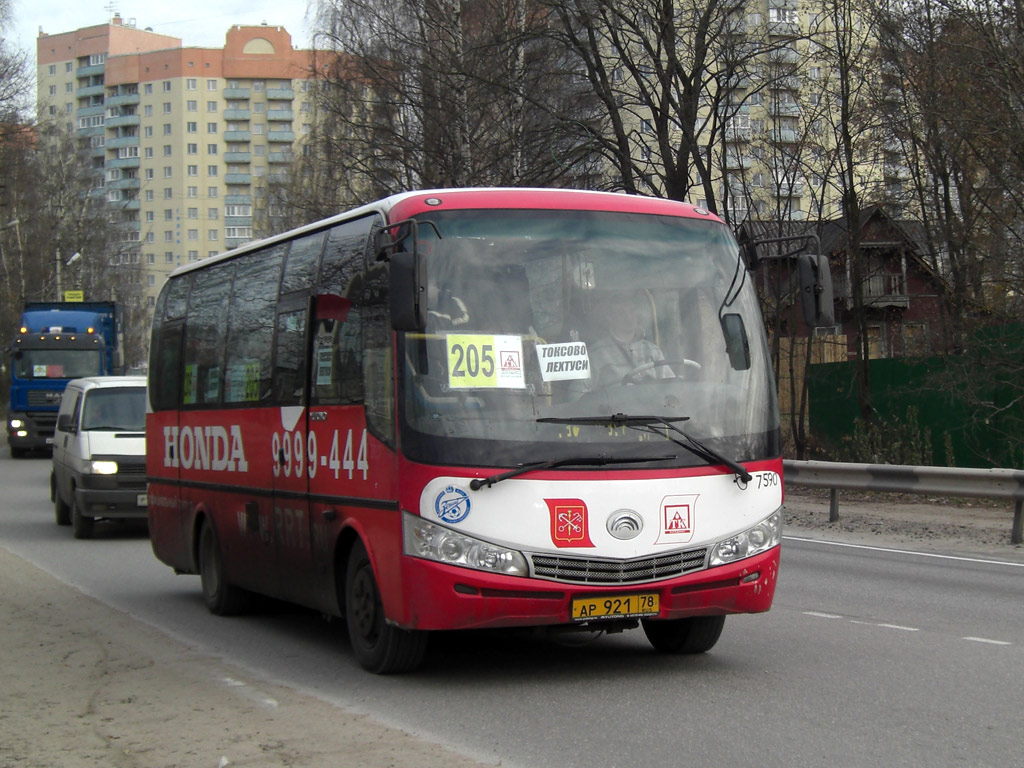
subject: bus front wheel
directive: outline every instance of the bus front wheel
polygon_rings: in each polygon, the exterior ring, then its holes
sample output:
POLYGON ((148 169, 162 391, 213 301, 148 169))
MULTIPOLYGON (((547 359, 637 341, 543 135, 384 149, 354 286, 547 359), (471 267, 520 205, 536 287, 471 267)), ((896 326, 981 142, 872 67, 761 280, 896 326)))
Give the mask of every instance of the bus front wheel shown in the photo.
POLYGON ((205 602, 210 612, 216 615, 226 616, 243 612, 248 602, 248 593, 228 581, 225 575, 222 555, 218 538, 211 524, 207 521, 202 524, 199 542, 198 561, 201 584, 205 602))
POLYGON ((660 620, 646 619, 642 621, 643 629, 650 643, 657 651, 675 654, 695 654, 707 652, 717 643, 724 626, 725 615, 669 620, 660 620))
POLYGON ((379 674, 397 673, 411 670, 419 666, 426 652, 427 638, 425 632, 404 630, 387 623, 372 566, 365 548, 361 542, 357 542, 350 553, 346 569, 345 592, 345 617, 352 649, 357 660, 364 669, 379 674))

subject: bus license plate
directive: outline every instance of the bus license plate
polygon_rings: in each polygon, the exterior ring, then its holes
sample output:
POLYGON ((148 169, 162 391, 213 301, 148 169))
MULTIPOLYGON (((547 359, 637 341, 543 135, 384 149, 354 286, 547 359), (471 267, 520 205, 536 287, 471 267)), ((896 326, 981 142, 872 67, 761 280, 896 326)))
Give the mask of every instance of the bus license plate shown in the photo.
POLYGON ((142 507, 147 506, 148 500, 148 494, 144 493, 137 495, 137 506, 142 507))
POLYGON ((634 594, 574 599, 571 608, 573 621, 583 621, 599 619, 620 618, 631 618, 653 616, 659 614, 659 595, 655 593, 634 594))

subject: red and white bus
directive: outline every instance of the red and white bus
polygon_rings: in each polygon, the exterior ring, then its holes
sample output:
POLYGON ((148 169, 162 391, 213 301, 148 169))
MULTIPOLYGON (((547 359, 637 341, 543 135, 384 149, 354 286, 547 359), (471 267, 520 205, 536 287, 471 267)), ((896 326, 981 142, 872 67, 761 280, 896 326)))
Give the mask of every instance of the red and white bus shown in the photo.
POLYGON ((616 631, 641 626, 656 650, 672 653, 704 652, 716 644, 727 614, 768 611, 778 576, 783 491, 778 407, 759 306, 737 243, 719 218, 689 204, 635 196, 566 190, 460 189, 403 193, 174 271, 158 299, 152 335, 147 426, 150 532, 156 557, 180 573, 199 574, 207 606, 217 615, 240 611, 253 592, 290 601, 346 619, 355 658, 378 674, 412 669, 422 661, 431 630, 519 627, 616 631))

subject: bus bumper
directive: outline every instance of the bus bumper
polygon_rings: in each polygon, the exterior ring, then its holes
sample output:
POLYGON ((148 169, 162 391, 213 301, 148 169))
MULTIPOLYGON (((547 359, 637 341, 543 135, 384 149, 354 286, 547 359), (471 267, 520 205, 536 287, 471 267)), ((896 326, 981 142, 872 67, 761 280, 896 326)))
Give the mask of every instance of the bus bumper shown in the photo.
POLYGON ((612 597, 656 593, 659 597, 659 614, 650 618, 675 619, 699 616, 766 612, 771 608, 778 575, 780 546, 766 552, 737 562, 658 582, 626 585, 586 586, 537 579, 497 576, 410 557, 403 557, 403 582, 408 585, 403 617, 394 617, 405 629, 444 630, 573 624, 571 609, 573 599, 600 596, 612 597))

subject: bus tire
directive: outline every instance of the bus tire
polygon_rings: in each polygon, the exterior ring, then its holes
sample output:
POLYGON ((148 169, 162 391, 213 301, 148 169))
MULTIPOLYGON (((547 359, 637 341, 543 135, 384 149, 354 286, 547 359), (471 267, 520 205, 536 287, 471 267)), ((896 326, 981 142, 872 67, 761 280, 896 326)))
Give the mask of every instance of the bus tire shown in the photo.
POLYGON ((351 550, 346 567, 345 594, 345 617, 351 644, 355 658, 364 669, 377 674, 389 674, 410 671, 421 664, 426 652, 427 636, 425 632, 404 630, 386 622, 380 595, 370 561, 364 545, 357 541, 351 550))
POLYGON ((74 494, 73 493, 70 508, 70 515, 73 534, 75 539, 91 539, 94 534, 94 519, 84 516, 81 511, 74 494))
POLYGON ((669 620, 660 620, 646 619, 642 621, 643 630, 652 646, 659 652, 675 654, 695 654, 707 652, 717 643, 724 627, 725 615, 669 620))
POLYGON ((198 555, 198 563, 204 600, 209 611, 215 615, 226 616, 240 613, 245 610, 248 600, 248 593, 228 581, 224 573, 223 560, 218 538, 212 526, 208 521, 204 521, 200 533, 198 555))

